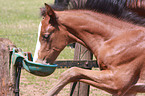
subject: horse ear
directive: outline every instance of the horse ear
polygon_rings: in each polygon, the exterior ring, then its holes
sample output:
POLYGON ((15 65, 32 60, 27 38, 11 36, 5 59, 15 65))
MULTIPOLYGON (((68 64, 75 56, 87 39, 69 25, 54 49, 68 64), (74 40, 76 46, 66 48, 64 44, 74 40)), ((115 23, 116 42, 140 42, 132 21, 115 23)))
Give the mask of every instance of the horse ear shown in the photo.
POLYGON ((51 7, 47 4, 45 2, 46 15, 50 16, 50 21, 53 25, 58 25, 57 19, 55 13, 51 7), (53 22, 51 22, 51 21, 52 21, 53 22))
POLYGON ((47 4, 45 2, 46 14, 49 15, 51 17, 55 18, 56 17, 54 12, 52 8, 47 4))

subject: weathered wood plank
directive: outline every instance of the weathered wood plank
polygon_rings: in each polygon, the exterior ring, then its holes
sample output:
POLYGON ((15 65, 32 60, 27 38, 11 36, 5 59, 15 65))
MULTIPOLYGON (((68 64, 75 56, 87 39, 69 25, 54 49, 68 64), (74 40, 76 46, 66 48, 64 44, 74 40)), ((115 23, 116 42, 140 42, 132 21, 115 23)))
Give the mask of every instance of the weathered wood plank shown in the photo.
MULTIPOLYGON (((89 96, 89 92, 90 86, 84 83, 80 82, 75 82, 71 85, 71 89, 70 96, 89 96)), ((88 61, 94 59, 93 58, 93 56, 91 52, 89 51, 83 46, 77 43, 75 49, 74 60, 80 60, 81 63, 81 60, 87 60, 88 61)), ((89 61, 88 63, 84 63, 84 68, 89 69, 93 68, 92 67, 88 67, 89 63, 89 61)))
MULTIPOLYGON (((14 86, 15 82, 13 82, 15 81, 11 82, 12 78, 10 78, 10 69, 9 71, 10 67, 9 65, 10 59, 10 55, 9 51, 10 47, 14 47, 16 45, 13 45, 11 41, 7 39, 1 38, 0 39, 0 96, 15 96, 15 95, 13 91, 14 91, 14 86)), ((14 74, 12 77, 15 78, 14 74)))
POLYGON ((58 68, 68 68, 78 66, 76 67, 87 68, 98 67, 97 61, 95 60, 88 61, 88 60, 77 61, 71 60, 67 60, 69 61, 56 61, 53 63, 58 65, 57 69, 58 68))
POLYGON ((9 95, 9 65, 8 67, 9 61, 9 52, 8 48, 5 44, 0 42, 0 96, 5 96, 9 95))

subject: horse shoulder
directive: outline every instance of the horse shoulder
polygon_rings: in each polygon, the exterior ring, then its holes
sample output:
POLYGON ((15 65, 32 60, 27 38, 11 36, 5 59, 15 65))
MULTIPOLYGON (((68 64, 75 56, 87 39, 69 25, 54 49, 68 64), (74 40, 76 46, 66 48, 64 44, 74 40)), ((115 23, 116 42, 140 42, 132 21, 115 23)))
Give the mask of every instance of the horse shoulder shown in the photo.
POLYGON ((124 33, 120 35, 110 39, 111 40, 105 41, 102 45, 99 50, 98 59, 97 59, 100 66, 104 66, 103 69, 106 68, 111 68, 112 66, 116 66, 127 63, 128 62, 130 62, 140 56, 144 54, 145 52, 145 34, 144 34, 145 32, 141 30, 133 30, 135 31, 125 32, 124 33))

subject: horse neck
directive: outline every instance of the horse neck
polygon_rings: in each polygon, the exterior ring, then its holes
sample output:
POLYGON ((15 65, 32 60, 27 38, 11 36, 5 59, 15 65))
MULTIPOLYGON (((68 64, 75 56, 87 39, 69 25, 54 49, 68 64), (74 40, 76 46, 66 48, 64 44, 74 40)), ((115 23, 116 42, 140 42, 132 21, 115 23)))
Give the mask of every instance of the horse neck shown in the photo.
POLYGON ((118 35, 129 28, 133 28, 134 26, 127 23, 124 24, 124 23, 119 20, 116 19, 109 16, 107 16, 103 14, 93 12, 89 11, 64 11, 59 13, 59 19, 62 25, 65 26, 70 34, 69 34, 70 36, 69 37, 73 38, 75 41, 80 43, 92 51, 97 58, 99 47, 100 46, 106 41, 115 36, 118 35))

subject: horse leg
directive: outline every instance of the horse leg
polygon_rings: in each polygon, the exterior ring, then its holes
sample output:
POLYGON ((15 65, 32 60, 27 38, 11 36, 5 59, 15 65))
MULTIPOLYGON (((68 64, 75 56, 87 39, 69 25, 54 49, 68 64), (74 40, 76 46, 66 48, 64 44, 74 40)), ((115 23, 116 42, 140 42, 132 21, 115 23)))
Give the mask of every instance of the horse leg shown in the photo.
POLYGON ((128 76, 129 74, 130 76, 130 72, 125 73, 121 74, 119 73, 122 73, 122 70, 115 72, 114 72, 110 70, 96 71, 83 69, 75 67, 73 67, 66 71, 61 75, 60 79, 56 85, 52 88, 50 90, 45 96, 56 96, 59 92, 65 85, 71 82, 75 82, 78 81, 86 83, 95 87, 99 88, 108 92, 115 95, 120 95, 120 96, 124 95, 125 90, 127 90, 131 85, 129 81, 131 81, 132 77, 128 76), (123 79, 126 78, 125 80, 123 79), (121 76, 122 75, 124 76, 121 76))

